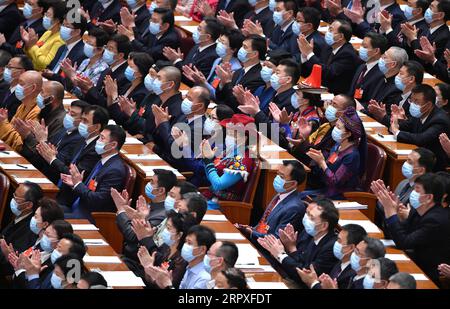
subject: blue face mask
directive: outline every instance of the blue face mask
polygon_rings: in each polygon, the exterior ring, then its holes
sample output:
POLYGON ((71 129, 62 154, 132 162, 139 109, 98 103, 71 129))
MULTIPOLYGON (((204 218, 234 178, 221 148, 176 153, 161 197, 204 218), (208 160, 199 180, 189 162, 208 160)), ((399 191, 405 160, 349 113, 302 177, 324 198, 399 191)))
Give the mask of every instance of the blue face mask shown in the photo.
POLYGON ((85 123, 80 123, 78 127, 78 130, 80 134, 83 138, 87 139, 88 135, 89 137, 88 125, 84 124, 85 123))
POLYGON ((366 274, 363 281, 363 285, 364 289, 372 289, 374 288, 375 280, 371 275, 367 274, 366 274))
POLYGON ((413 11, 414 9, 412 7, 408 6, 407 5, 404 11, 405 16, 407 20, 411 20, 413 17, 413 11))
POLYGON ((23 14, 26 19, 29 19, 32 15, 33 14, 32 11, 33 9, 31 5, 27 3, 26 3, 23 8, 23 14))
POLYGON ((215 129, 217 125, 217 122, 216 122, 210 118, 208 118, 205 120, 204 127, 204 133, 207 135, 211 135, 212 133, 215 129))
POLYGON ((359 50, 359 55, 361 59, 365 62, 367 62, 369 59, 368 53, 368 49, 365 48, 361 46, 359 50))
POLYGON ((129 66, 128 66, 125 71, 124 74, 127 79, 127 80, 131 82, 135 80, 135 78, 136 78, 134 74, 135 74, 135 71, 129 66))
POLYGON ((327 44, 327 45, 331 46, 335 43, 334 36, 332 32, 327 31, 325 36, 325 40, 327 44))
POLYGON ((44 234, 41 239, 40 243, 40 247, 46 252, 51 252, 53 249, 51 241, 47 236, 47 235, 44 234))
POLYGON ((284 187, 284 186, 286 182, 280 175, 278 175, 274 178, 273 185, 273 186, 276 192, 281 193, 285 192, 287 190, 284 187))
POLYGON ((291 104, 294 109, 298 109, 300 106, 299 102, 297 101, 299 101, 297 93, 296 92, 291 95, 291 104))
POLYGON ((156 35, 161 32, 160 28, 160 24, 158 23, 150 22, 149 25, 149 30, 151 34, 156 35))
POLYGON ((41 229, 39 228, 36 220, 34 216, 33 216, 30 221, 30 229, 34 234, 38 235, 41 229))
POLYGON ((146 75, 146 76, 144 80, 144 84, 147 90, 149 91, 153 91, 153 88, 152 87, 154 79, 149 75, 146 75))
POLYGON ((48 30, 51 28, 53 24, 52 19, 46 16, 44 16, 43 19, 42 24, 45 29, 48 30))
POLYGON ((39 94, 36 99, 37 105, 41 110, 45 108, 45 104, 44 100, 45 101, 44 97, 40 94, 39 94))
POLYGON ((56 260, 62 256, 62 255, 59 251, 55 249, 54 251, 53 249, 51 256, 51 260, 52 264, 55 264, 56 260))
POLYGON ((95 149, 96 153, 100 155, 101 155, 108 151, 105 148, 105 146, 108 144, 104 144, 106 143, 99 141, 101 140, 97 140, 95 145, 95 149))
POLYGON ((21 216, 19 215, 23 212, 18 208, 18 204, 16 200, 14 199, 16 198, 12 198, 10 202, 10 207, 11 211, 16 217, 21 216))
POLYGON ((94 47, 91 45, 87 43, 84 43, 84 55, 85 53, 86 57, 91 58, 94 56, 94 47))
POLYGON ((317 234, 317 230, 316 230, 314 221, 313 221, 309 218, 307 214, 305 214, 302 221, 304 228, 307 234, 308 234, 313 237, 317 234))
POLYGON ((12 72, 9 68, 5 68, 3 74, 3 78, 6 83, 10 84, 13 78, 12 77, 12 72))
POLYGON ((128 0, 126 1, 128 6, 132 9, 136 8, 137 4, 137 1, 135 0, 128 0))
POLYGON ((334 106, 330 105, 329 105, 326 110, 325 112, 325 116, 329 122, 332 122, 336 120, 337 119, 336 116, 337 109, 334 106))
POLYGON ((69 130, 74 128, 74 119, 70 114, 66 114, 63 120, 63 125, 66 130, 69 130))
POLYGON ((261 78, 262 78, 265 83, 266 81, 266 83, 270 81, 273 71, 272 69, 266 66, 263 66, 260 72, 261 78))
POLYGON ((149 182, 148 182, 145 187, 145 193, 147 197, 153 200, 155 197, 155 195, 151 192, 153 191, 153 187, 151 183, 149 182))
POLYGON ((211 273, 211 270, 212 268, 210 264, 211 259, 210 258, 208 255, 205 255, 203 261, 204 266, 205 270, 209 273, 211 273))
POLYGON ((301 32, 301 27, 300 22, 299 24, 296 20, 292 25, 292 30, 294 34, 298 36, 301 32))
POLYGON ((72 33, 72 29, 69 28, 64 26, 61 26, 60 31, 60 35, 63 41, 64 40, 66 43, 69 39, 70 40, 72 33))
POLYGON ((336 143, 340 143, 342 140, 342 131, 338 128, 335 126, 332 131, 332 138, 336 143))
POLYGON ((227 48, 223 43, 219 42, 216 45, 216 52, 219 57, 224 58, 227 54, 227 48))
POLYGON ((271 86, 273 89, 278 90, 281 86, 280 82, 279 77, 277 74, 273 74, 271 77, 270 82, 271 86))
POLYGON ((164 205, 166 212, 168 212, 172 210, 175 210, 175 199, 173 198, 169 195, 167 195, 166 199, 165 197, 164 205))
POLYGON ((181 107, 181 111, 182 109, 183 114, 188 115, 192 113, 192 107, 193 103, 187 98, 185 98, 182 102, 181 107))
POLYGON ((59 277, 53 272, 52 276, 51 277, 51 284, 54 289, 62 289, 62 279, 59 277))
POLYGON ((16 98, 20 101, 22 101, 26 96, 24 92, 24 87, 19 84, 18 84, 15 89, 15 94, 16 98))
POLYGON ((360 262, 361 258, 354 252, 351 255, 350 260, 351 268, 356 272, 357 272, 361 269, 360 262))
POLYGON ((270 0, 269 3, 269 9, 273 12, 274 12, 276 5, 276 0, 270 0))
POLYGON ((259 0, 248 0, 248 3, 253 7, 255 7, 258 1, 259 0))
POLYGON ((240 60, 243 64, 244 63, 248 61, 248 52, 242 47, 241 47, 238 52, 238 56, 239 62, 240 60))
POLYGON ((109 65, 113 64, 114 62, 114 60, 115 54, 107 49, 105 49, 103 53, 102 59, 109 65))
POLYGON ((185 243, 182 248, 181 255, 183 259, 189 263, 190 262, 195 259, 195 256, 193 254, 194 247, 186 243, 185 243))
POLYGON ((405 161, 403 165, 402 166, 402 173, 405 178, 410 179, 414 176, 413 171, 413 166, 407 162, 405 161))
POLYGON ((402 80, 400 76, 397 75, 395 78, 395 85, 399 90, 404 91, 405 87, 405 85, 402 80))
POLYGON ((283 23, 284 22, 283 17, 283 13, 282 11, 278 11, 273 13, 273 20, 275 24, 281 26, 283 23))
POLYGON ((421 206, 420 197, 420 193, 419 193, 415 190, 413 190, 410 194, 409 198, 409 202, 411 206, 415 209, 419 208, 421 206))
POLYGON ((412 117, 419 118, 422 116, 421 107, 415 103, 414 102, 410 102, 410 104, 409 111, 412 117))
POLYGON ((424 16, 425 20, 428 24, 431 24, 433 21, 433 13, 431 9, 429 7, 425 12, 424 16))
POLYGON ((192 38, 195 44, 199 44, 201 39, 201 37, 200 39, 201 35, 198 30, 197 28, 193 33, 192 36, 192 38))
POLYGON ((386 63, 384 59, 382 58, 380 58, 378 64, 379 70, 384 74, 386 74, 387 73, 389 69, 386 67, 386 63))
POLYGON ((158 79, 154 79, 152 86, 153 92, 157 95, 159 95, 163 93, 164 91, 162 89, 162 82, 158 79))
POLYGON ((168 246, 172 246, 175 242, 176 241, 171 238, 172 236, 172 235, 168 230, 166 227, 161 233, 161 238, 166 245, 168 246))
POLYGON ((337 241, 335 241, 333 248, 333 252, 334 256, 339 260, 343 260, 342 259, 344 255, 342 252, 342 250, 343 246, 337 241))
POLYGON ((157 5, 155 1, 153 1, 150 6, 149 9, 150 14, 153 14, 155 8, 157 8, 157 5))

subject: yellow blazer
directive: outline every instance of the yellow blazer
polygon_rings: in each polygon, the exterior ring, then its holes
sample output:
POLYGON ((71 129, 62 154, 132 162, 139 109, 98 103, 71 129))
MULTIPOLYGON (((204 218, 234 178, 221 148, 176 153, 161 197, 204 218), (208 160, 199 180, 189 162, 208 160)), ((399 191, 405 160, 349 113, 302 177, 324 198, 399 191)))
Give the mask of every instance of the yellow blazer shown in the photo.
POLYGON ((44 70, 51 62, 55 56, 58 50, 65 42, 61 39, 59 31, 52 34, 52 31, 46 31, 39 39, 37 44, 36 44, 30 48, 25 50, 26 53, 32 61, 35 70, 40 71, 44 70))
MULTIPOLYGON (((21 136, 14 128, 7 119, 4 122, 0 123, 0 139, 13 148, 15 151, 20 152, 23 145, 23 141, 21 136)), ((34 103, 32 107, 21 104, 18 108, 15 114, 11 120, 12 123, 16 118, 24 120, 38 120, 38 116, 40 111, 39 107, 34 103)))

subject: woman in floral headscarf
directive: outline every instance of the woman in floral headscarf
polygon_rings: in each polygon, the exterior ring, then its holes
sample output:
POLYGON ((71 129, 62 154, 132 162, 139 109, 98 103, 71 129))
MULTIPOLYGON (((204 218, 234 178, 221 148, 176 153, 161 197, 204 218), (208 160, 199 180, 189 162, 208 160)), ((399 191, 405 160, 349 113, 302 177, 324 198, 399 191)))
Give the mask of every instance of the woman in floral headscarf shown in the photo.
POLYGON ((349 107, 338 120, 332 132, 332 137, 335 143, 329 154, 325 158, 320 150, 311 149, 306 153, 313 161, 312 174, 320 177, 323 183, 322 188, 317 190, 307 190, 303 192, 303 197, 310 196, 323 195, 329 198, 336 199, 343 199, 343 192, 354 191, 360 186, 360 181, 365 169, 365 159, 367 155, 367 142, 365 132, 361 121, 353 107, 349 107))

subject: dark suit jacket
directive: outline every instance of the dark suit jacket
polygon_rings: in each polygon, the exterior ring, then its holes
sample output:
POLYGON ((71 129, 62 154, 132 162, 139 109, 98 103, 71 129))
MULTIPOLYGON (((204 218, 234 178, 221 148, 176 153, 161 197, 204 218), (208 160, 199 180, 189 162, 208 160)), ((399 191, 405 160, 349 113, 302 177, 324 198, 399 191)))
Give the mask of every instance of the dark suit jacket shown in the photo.
POLYGON ((247 12, 251 11, 252 9, 247 0, 230 0, 230 1, 227 7, 225 7, 226 1, 227 0, 219 0, 216 11, 216 15, 220 10, 224 10, 229 13, 233 12, 234 14, 234 18, 238 27, 241 28, 243 24, 244 18, 247 12))
MULTIPOLYGON (((49 275, 50 273, 50 279, 51 277, 51 273, 52 273, 54 269, 54 265, 52 264, 50 256, 49 256, 46 261, 42 264, 42 267, 46 266, 39 274, 39 279, 35 279, 39 281, 37 281, 32 283, 31 288, 40 288, 44 282, 44 281, 49 275)), ((23 289, 28 288, 28 280, 27 280, 25 272, 22 272, 18 277, 14 277, 13 282, 13 288, 19 289, 23 289)))
MULTIPOLYGON (((417 60, 417 58, 414 54, 414 50, 411 47, 407 42, 407 38, 401 32, 401 24, 398 24, 396 28, 392 31, 385 35, 387 38, 390 46, 397 46, 402 48, 406 50, 411 58, 412 59, 417 60)), ((424 19, 420 21, 415 23, 414 25, 418 30, 417 38, 418 37, 419 38, 427 31, 429 30, 428 25, 424 19)))
POLYGON ((436 160, 435 171, 446 169, 448 162, 448 158, 439 141, 439 136, 442 132, 450 136, 450 120, 446 112, 434 106, 432 111, 423 124, 419 118, 410 117, 408 120, 400 121, 399 124, 400 131, 397 137, 397 141, 399 142, 412 144, 430 149, 436 156, 436 160))
POLYGON ((0 33, 3 33, 7 41, 9 40, 14 31, 19 25, 23 20, 23 17, 18 8, 16 3, 12 2, 0 12, 0 33))
MULTIPOLYGON (((125 212, 123 212, 116 216, 116 221, 117 225, 121 232, 124 238, 124 243, 123 247, 124 255, 132 259, 137 259, 137 253, 139 246, 139 242, 136 236, 132 229, 131 219, 127 215, 125 212)), ((160 203, 150 203, 151 210, 148 220, 151 226, 154 227, 158 226, 166 217, 166 213, 164 205, 164 202, 160 203)))
MULTIPOLYGON (((123 125, 128 121, 130 117, 123 112, 122 111, 118 103, 116 103, 109 106, 108 109, 110 117, 111 118, 119 125, 123 125)), ((127 97, 132 100, 138 104, 141 102, 148 93, 148 91, 145 86, 143 81, 142 83, 135 88, 127 97)), ((125 93, 123 93, 119 95, 123 95, 125 93)), ((124 129, 127 130, 126 126, 124 129)))
POLYGON ((287 31, 282 31, 281 27, 279 25, 275 26, 275 27, 270 38, 270 41, 269 48, 273 50, 284 50, 288 52, 292 52, 296 49, 298 49, 297 42, 291 38, 296 37, 292 30, 292 22, 290 26, 285 30, 287 31))
POLYGON ((124 75, 124 73, 128 65, 126 61, 113 71, 109 68, 102 72, 95 87, 93 87, 84 95, 84 100, 93 105, 98 105, 107 108, 107 101, 106 97, 107 97, 104 87, 104 81, 106 76, 110 75, 113 80, 117 80, 119 94, 125 93, 128 88, 130 84, 124 75))
POLYGON ((1 101, 0 103, 0 107, 5 108, 8 110, 8 120, 11 121, 21 103, 16 97, 14 92, 11 93, 9 89, 5 92, 2 103, 1 101))
POLYGON ((361 278, 354 281, 353 280, 354 277, 356 277, 356 275, 352 277, 349 282, 348 289, 364 289, 363 283, 364 279, 364 277, 361 278))
POLYGON ((168 60, 163 54, 163 47, 170 47, 176 50, 180 45, 180 40, 179 36, 174 27, 168 29, 159 39, 148 31, 142 36, 137 28, 133 28, 135 39, 131 43, 133 51, 144 52, 150 54, 155 62, 159 60, 168 60))
POLYGON ((336 241, 336 235, 333 233, 328 233, 321 239, 317 245, 315 245, 313 237, 309 236, 304 230, 299 236, 297 242, 297 251, 288 254, 288 257, 284 258, 281 264, 284 271, 288 274, 290 278, 297 282, 302 284, 302 281, 295 268, 309 268, 312 263, 318 276, 324 273, 329 273, 333 266, 336 264, 337 260, 334 256, 333 251, 334 242, 336 241))
POLYGON ((245 88, 249 89, 252 93, 259 87, 265 85, 265 83, 262 79, 260 73, 262 68, 259 63, 254 66, 246 73, 243 76, 239 82, 237 82, 240 75, 244 68, 239 69, 233 73, 232 82, 225 84, 220 90, 220 85, 216 90, 216 102, 219 104, 225 104, 229 106, 235 110, 235 112, 241 112, 237 110, 238 103, 232 92, 233 87, 238 84, 240 84, 245 88))
POLYGON ((269 228, 266 234, 260 233, 255 230, 256 226, 252 228, 251 238, 255 240, 260 237, 263 237, 268 234, 272 234, 278 237, 278 230, 284 228, 289 222, 294 226, 299 226, 302 219, 305 213, 306 208, 304 204, 300 198, 300 192, 296 191, 293 191, 279 203, 267 217, 267 222, 266 223, 269 227, 269 228))
POLYGON ((147 31, 148 31, 149 21, 149 20, 151 16, 146 4, 145 4, 139 8, 134 14, 136 15, 135 22, 136 27, 140 34, 142 34, 147 31))
MULTIPOLYGON (((314 54, 319 55, 320 55, 322 51, 328 48, 328 46, 325 41, 323 36, 320 32, 316 30, 306 37, 307 41, 310 42, 313 38, 313 50, 314 54)), ((297 40, 298 36, 294 35, 291 38, 291 44, 289 45, 295 49, 291 52, 295 60, 299 63, 301 63, 301 54, 299 49, 298 48, 297 40)), ((310 70, 308 73, 308 70, 303 70, 302 66, 301 75, 302 77, 306 77, 310 75, 310 70)))
POLYGON ((359 84, 358 83, 359 78, 366 64, 364 63, 359 66, 356 70, 351 84, 349 92, 347 93, 350 97, 354 97, 355 90, 359 88, 363 90, 362 98, 357 100, 367 109, 368 103, 371 99, 375 97, 376 91, 384 80, 384 74, 379 70, 378 65, 376 65, 368 71, 359 84))
POLYGON ((0 104, 3 103, 4 100, 7 94, 8 95, 10 92, 10 84, 9 84, 3 80, 3 76, 2 79, 0 82, 0 104))
MULTIPOLYGON (((352 279, 356 274, 349 263, 341 272, 341 262, 338 262, 332 269, 329 274, 332 279, 337 279, 338 288, 341 289, 346 289, 349 285, 352 279)), ((320 289, 322 288, 320 282, 312 287, 314 289, 320 289)))
POLYGON ((332 47, 322 51, 320 58, 316 55, 312 56, 309 60, 304 63, 303 66, 308 72, 311 72, 313 65, 316 64, 322 65, 322 84, 328 88, 330 92, 335 94, 335 95, 348 92, 356 69, 361 60, 350 43, 345 43, 334 56, 332 53, 332 47))
POLYGON ((126 167, 120 156, 121 155, 115 155, 105 163, 95 177, 95 180, 97 184, 95 191, 91 191, 85 183, 81 183, 73 189, 75 195, 80 198, 79 207, 79 213, 77 213, 75 217, 88 219, 93 222, 90 212, 115 212, 115 208, 114 203, 111 197, 111 188, 115 188, 116 190, 121 191, 124 189, 126 179, 128 175, 126 167))
MULTIPOLYGON (((140 134, 144 134, 145 129, 146 125, 146 118, 149 113, 153 114, 152 113, 151 106, 154 102, 158 102, 160 101, 159 97, 152 92, 149 92, 141 102, 136 102, 136 110, 131 116, 122 126, 132 135, 140 134), (143 113, 140 115, 141 109, 143 109, 143 113)), ((145 141, 145 136, 144 139, 145 141)))
POLYGON ((374 99, 379 102, 385 103, 386 107, 386 111, 390 116, 391 110, 391 105, 399 103, 401 100, 402 91, 397 88, 395 84, 395 76, 390 77, 382 79, 382 82, 378 86, 378 87, 375 91, 374 99))
MULTIPOLYGON (((95 139, 85 147, 85 139, 78 145, 74 151, 74 156, 78 153, 79 149, 83 147, 83 149, 78 157, 75 162, 77 167, 80 172, 84 170, 84 180, 88 177, 91 172, 93 168, 100 159, 100 157, 95 150, 95 145, 98 137, 95 139)), ((63 183, 57 196, 57 202, 61 205, 71 206, 75 198, 75 197, 72 191, 72 188, 64 184, 63 183)), ((55 172, 66 174, 70 174, 69 169, 69 165, 72 162, 73 158, 70 160, 69 164, 67 164, 57 158, 51 163, 51 167, 55 170, 55 172)))
POLYGON ((249 12, 244 16, 244 20, 248 19, 254 22, 259 21, 262 27, 264 35, 267 37, 270 37, 275 27, 275 25, 273 21, 273 12, 268 8, 270 7, 267 7, 257 14, 256 15, 254 10, 249 12))
POLYGON ((398 249, 408 250, 408 253, 422 270, 434 281, 438 282, 438 273, 437 266, 442 263, 450 263, 450 229, 449 210, 439 205, 435 205, 422 216, 418 215, 417 211, 412 210, 405 222, 400 222, 396 216, 386 219, 386 225, 398 249))
MULTIPOLYGON (((31 212, 29 215, 20 221, 16 224, 12 220, 8 225, 4 227, 0 234, 2 238, 4 238, 8 244, 12 243, 15 250, 19 252, 23 252, 30 247, 33 246, 37 239, 37 235, 32 232, 29 227, 30 222, 33 215, 31 212)), ((0 255, 2 255, 1 251, 0 255)))
MULTIPOLYGON (((421 36, 426 36, 429 40, 431 44, 436 44, 436 48, 435 55, 438 60, 443 59, 443 55, 446 46, 448 42, 448 38, 450 37, 450 32, 447 25, 443 24, 442 26, 437 29, 431 34, 429 29, 423 32, 421 36)), ((420 37, 418 34, 418 39, 411 42, 411 49, 415 50, 416 49, 420 49, 420 37)), ((425 68, 429 66, 428 64, 425 64, 425 68)))
MULTIPOLYGON (((204 76, 208 76, 211 70, 214 60, 218 58, 216 51, 216 44, 214 44, 199 52, 199 45, 195 45, 189 52, 183 61, 178 61, 175 65, 178 69, 182 70, 182 66, 190 64, 194 65, 199 70, 203 73, 204 76)), ((194 85, 192 81, 188 80, 183 74, 182 77, 182 82, 191 87, 194 85)))
POLYGON ((31 28, 35 31, 39 38, 40 37, 41 37, 44 32, 46 31, 42 24, 42 18, 41 18, 32 23, 28 27, 26 22, 22 22, 14 31, 11 35, 9 39, 9 40, 0 46, 0 49, 3 49, 7 51, 13 55, 22 54, 24 53, 22 48, 16 48, 20 46, 15 46, 22 41, 20 33, 20 26, 24 27, 27 30, 31 28))
MULTIPOLYGON (((107 20, 111 19, 116 23, 120 23, 121 20, 120 15, 120 10, 122 6, 119 0, 113 0, 113 1, 105 10, 103 7, 100 1, 98 1, 93 5, 91 10, 90 13, 91 21, 95 20, 103 22, 107 20)), ((94 25, 90 25, 91 28, 94 25)))
POLYGON ((39 274, 39 278, 36 278, 29 281, 27 281, 26 288, 29 289, 53 289, 53 287, 51 284, 51 278, 53 274, 53 270, 52 272, 47 273, 47 275, 42 277, 39 274))

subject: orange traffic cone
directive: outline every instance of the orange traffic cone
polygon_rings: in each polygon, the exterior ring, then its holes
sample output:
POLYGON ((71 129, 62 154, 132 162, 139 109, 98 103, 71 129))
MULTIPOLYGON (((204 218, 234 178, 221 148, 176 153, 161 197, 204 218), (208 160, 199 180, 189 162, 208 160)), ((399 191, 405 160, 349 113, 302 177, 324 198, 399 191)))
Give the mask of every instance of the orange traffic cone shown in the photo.
POLYGON ((300 83, 309 88, 320 88, 321 86, 321 78, 322 70, 321 65, 315 64, 314 63, 311 74, 303 81, 300 83))

